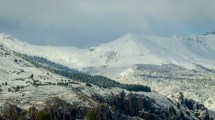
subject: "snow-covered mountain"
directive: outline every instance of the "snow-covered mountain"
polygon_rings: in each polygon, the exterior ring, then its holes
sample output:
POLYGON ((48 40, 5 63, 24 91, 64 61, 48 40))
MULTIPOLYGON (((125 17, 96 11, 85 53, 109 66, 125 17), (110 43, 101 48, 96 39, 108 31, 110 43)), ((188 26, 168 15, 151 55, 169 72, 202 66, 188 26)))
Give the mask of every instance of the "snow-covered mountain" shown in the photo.
POLYGON ((39 46, 31 45, 25 42, 16 39, 9 35, 5 34, 0 34, 0 44, 4 45, 4 46, 19 52, 33 55, 42 56, 52 61, 66 65, 75 68, 81 69, 87 67, 98 67, 105 66, 110 68, 113 67, 126 67, 137 64, 153 64, 158 65, 167 64, 171 63, 189 68, 193 66, 193 63, 202 65, 211 68, 215 68, 215 34, 199 35, 181 36, 167 37, 163 37, 149 36, 128 34, 114 41, 107 43, 102 44, 98 46, 87 49, 81 49, 73 47, 65 47, 43 46, 39 46))
POLYGON ((40 56, 54 62, 62 64, 69 67, 77 69, 90 74, 97 74, 106 76, 120 82, 130 84, 138 84, 147 85, 153 88, 153 90, 157 91, 162 94, 170 97, 174 94, 180 91, 184 93, 185 97, 191 98, 207 106, 211 110, 215 111, 215 101, 213 92, 215 81, 214 79, 215 75, 214 71, 215 67, 215 33, 206 33, 208 34, 196 35, 182 36, 166 37, 162 37, 139 35, 128 34, 114 41, 97 46, 83 49, 72 47, 39 46, 32 45, 14 38, 10 35, 4 34, 0 34, 0 45, 14 51, 33 56, 40 56))
POLYGON ((104 75, 108 77, 114 78, 120 74, 121 72, 134 65, 139 64, 152 64, 156 65, 169 64, 174 64, 188 68, 193 68, 197 67, 193 64, 198 64, 206 67, 214 69, 215 67, 215 34, 194 35, 186 36, 162 37, 151 36, 139 35, 128 34, 114 41, 107 43, 102 44, 98 46, 89 48, 81 49, 73 47, 66 47, 44 46, 36 46, 19 40, 7 34, 0 34, 0 44, 8 48, 21 53, 32 55, 45 57, 45 58, 54 62, 92 74, 99 74, 104 75))
POLYGON ((66 119, 100 119, 121 120, 126 119, 131 120, 144 119, 148 120, 173 119, 180 119, 207 120, 209 119, 208 110, 201 104, 186 98, 180 93, 172 96, 173 100, 170 99, 155 92, 141 92, 129 91, 115 87, 116 88, 103 88, 92 84, 88 84, 66 77, 61 76, 42 67, 37 66, 31 61, 26 60, 21 57, 20 54, 0 45, 0 120, 8 120, 27 119, 31 120, 50 119, 57 120, 66 119))

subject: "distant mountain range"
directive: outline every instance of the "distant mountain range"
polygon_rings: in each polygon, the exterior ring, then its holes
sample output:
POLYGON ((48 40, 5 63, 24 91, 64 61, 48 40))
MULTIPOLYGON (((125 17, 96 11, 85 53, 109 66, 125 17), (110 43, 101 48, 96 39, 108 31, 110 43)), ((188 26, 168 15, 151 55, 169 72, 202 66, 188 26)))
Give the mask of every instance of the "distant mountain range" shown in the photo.
POLYGON ((119 72, 124 69, 128 67, 132 66, 136 64, 152 64, 156 65, 169 64, 173 64, 181 66, 188 68, 195 68, 194 64, 198 64, 206 67, 214 69, 215 67, 215 34, 211 33, 206 33, 202 35, 177 36, 171 37, 162 37, 152 36, 138 35, 128 34, 118 39, 108 43, 101 44, 101 45, 89 48, 81 49, 73 47, 67 47, 45 46, 37 46, 29 44, 23 41, 18 40, 7 34, 0 34, 0 44, 13 50, 19 52, 26 54, 44 57, 52 61, 74 68, 81 70, 88 70, 84 68, 110 68, 108 69, 115 68, 120 69, 119 72))
POLYGON ((50 60, 64 64, 71 67, 80 69, 86 67, 96 67, 100 66, 113 67, 125 67, 130 66, 136 64, 153 64, 157 65, 168 64, 174 64, 186 67, 188 68, 192 66, 193 63, 202 65, 211 68, 215 68, 215 34, 208 34, 200 35, 179 36, 169 37, 162 37, 152 36, 138 35, 128 34, 118 39, 111 42, 102 44, 94 47, 83 49, 72 47, 65 47, 43 46, 38 46, 32 45, 22 41, 16 39, 9 35, 5 34, 0 34, 0 43, 6 47, 22 53, 40 56, 44 57, 50 60))
MULTIPOLYGON (((118 39, 111 42, 88 48, 82 49, 74 47, 41 46, 32 45, 23 41, 17 39, 8 34, 0 33, 0 47, 7 49, 9 50, 5 53, 11 54, 9 53, 13 51, 31 56, 35 56, 43 58, 54 63, 60 64, 73 70, 92 75, 102 75, 124 84, 137 84, 150 86, 154 90, 172 99, 174 95, 182 91, 184 95, 190 99, 193 99, 203 104, 212 111, 215 111, 215 98, 213 93, 215 84, 215 35, 212 31, 201 35, 189 35, 168 37, 164 37, 140 35, 128 34, 118 39)), ((1 75, 5 72, 9 74, 13 71, 16 71, 18 75, 20 71, 25 68, 14 70, 10 68, 17 68, 8 62, 4 67, 4 62, 8 60, 4 58, 0 61, 3 66, 1 75)), ((34 71, 41 71, 35 68, 35 70, 31 69, 29 70, 23 78, 28 80, 27 75, 29 77, 32 73, 40 75, 46 73, 39 73, 34 71)), ((57 75, 53 75, 45 84, 49 84, 50 79, 54 79, 56 84, 62 78, 57 75)), ((91 88, 87 88, 83 91, 91 91, 91 88)), ((4 85, 8 78, 5 75, 4 85)), ((63 92, 68 89, 60 88, 63 92)), ((18 77, 11 77, 14 79, 18 79, 18 77)), ((13 58, 18 60, 23 58, 13 58)), ((50 75, 44 75, 44 77, 48 77, 50 75)), ((97 94, 104 94, 100 92, 97 94)), ((14 87, 13 90, 17 90, 14 87)), ((214 115, 214 112, 210 113, 214 115)), ((29 63, 27 64, 26 69, 29 63)))

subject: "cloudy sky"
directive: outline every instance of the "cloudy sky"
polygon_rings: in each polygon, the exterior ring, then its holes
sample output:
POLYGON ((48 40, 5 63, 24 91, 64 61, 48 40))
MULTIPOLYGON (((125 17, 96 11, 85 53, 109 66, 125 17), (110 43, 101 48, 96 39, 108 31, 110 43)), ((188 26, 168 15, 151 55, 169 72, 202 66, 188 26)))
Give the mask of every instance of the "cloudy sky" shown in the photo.
POLYGON ((93 46, 116 39, 128 33, 163 36, 168 36, 184 34, 197 34, 215 30, 215 13, 214 15, 215 7, 215 0, 0 0, 0 32, 8 33, 22 40, 39 45, 52 45, 86 47, 93 46))

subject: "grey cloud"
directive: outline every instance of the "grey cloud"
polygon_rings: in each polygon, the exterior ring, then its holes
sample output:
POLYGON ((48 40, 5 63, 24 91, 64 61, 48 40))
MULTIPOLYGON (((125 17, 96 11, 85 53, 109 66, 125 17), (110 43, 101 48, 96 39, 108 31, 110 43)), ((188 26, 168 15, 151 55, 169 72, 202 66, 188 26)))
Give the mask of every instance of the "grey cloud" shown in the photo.
POLYGON ((182 34, 199 33, 207 31, 215 30, 215 15, 213 14, 215 1, 213 0, 171 0, 104 0, 61 0, 63 1, 54 0, 50 1, 46 0, 20 0, 18 1, 2 0, 0 6, 0 32, 9 32, 19 38, 35 44, 44 45, 50 44, 51 45, 72 45, 80 47, 85 47, 95 45, 115 39, 129 32, 140 34, 144 34, 168 36, 175 34, 182 34))

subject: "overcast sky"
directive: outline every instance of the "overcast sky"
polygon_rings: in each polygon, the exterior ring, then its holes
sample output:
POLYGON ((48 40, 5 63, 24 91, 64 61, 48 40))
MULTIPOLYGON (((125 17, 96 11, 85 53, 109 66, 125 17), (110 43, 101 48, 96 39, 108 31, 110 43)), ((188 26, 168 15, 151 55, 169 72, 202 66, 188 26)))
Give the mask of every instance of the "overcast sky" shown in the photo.
POLYGON ((128 33, 163 36, 168 36, 184 34, 197 34, 211 31, 215 31, 215 0, 0 0, 0 32, 8 33, 22 40, 39 45, 52 45, 84 47, 94 46, 104 42, 107 42, 118 38, 128 33))

